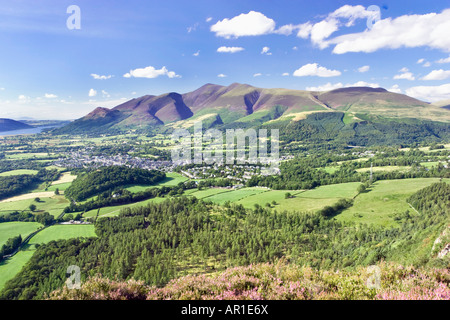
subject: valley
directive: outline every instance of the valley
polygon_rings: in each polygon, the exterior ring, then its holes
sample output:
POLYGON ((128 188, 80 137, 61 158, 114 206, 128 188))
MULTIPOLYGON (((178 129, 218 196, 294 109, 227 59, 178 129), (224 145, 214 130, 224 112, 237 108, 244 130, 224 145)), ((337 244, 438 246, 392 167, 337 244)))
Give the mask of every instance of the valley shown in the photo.
MULTIPOLYGON (((83 282, 137 279, 147 286, 166 290, 181 277, 209 276, 213 278, 234 270, 255 264, 255 268, 266 268, 263 264, 287 263, 287 267, 310 267, 321 272, 328 270, 343 270, 360 281, 360 268, 377 265, 390 270, 384 263, 411 265, 418 268, 448 268, 448 254, 441 258, 446 242, 438 248, 434 244, 449 224, 448 198, 450 181, 450 139, 448 110, 432 108, 423 113, 424 103, 396 95, 397 103, 417 107, 414 119, 409 111, 383 112, 395 108, 388 103, 367 110, 371 102, 393 94, 380 90, 358 88, 318 94, 277 89, 258 89, 250 86, 234 84, 228 87, 208 85, 188 94, 180 95, 147 96, 132 100, 113 109, 97 109, 85 117, 47 133, 0 137, 0 246, 14 253, 4 255, 0 263, 0 299, 41 299, 55 290, 61 290, 68 265, 80 265, 83 282), (267 174, 263 163, 191 163, 173 164, 170 153, 177 146, 170 133, 177 128, 192 129, 192 125, 201 118, 204 129, 251 128, 280 129, 280 163, 277 173, 267 174), (227 118, 219 105, 241 104, 247 109, 239 117, 227 118), (348 100, 349 92, 357 93, 357 100, 348 100), (30 272, 36 269, 49 271, 48 275, 30 272), (10 250, 6 244, 21 239, 10 250), (99 273, 104 279, 93 279, 99 273)), ((373 298, 383 296, 368 292, 363 296, 373 298)), ((184 293, 171 292, 175 298, 184 293)))

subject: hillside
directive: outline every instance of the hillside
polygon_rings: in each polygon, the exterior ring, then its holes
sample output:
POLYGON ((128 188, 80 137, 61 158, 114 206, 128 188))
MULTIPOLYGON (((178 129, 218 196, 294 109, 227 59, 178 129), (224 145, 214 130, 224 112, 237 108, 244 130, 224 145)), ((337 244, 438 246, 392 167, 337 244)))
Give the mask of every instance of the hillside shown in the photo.
POLYGON ((0 132, 10 131, 14 130, 25 129, 33 128, 32 127, 25 123, 13 120, 12 119, 0 118, 0 132))
POLYGON ((212 84, 207 84, 189 93, 181 94, 173 92, 157 96, 148 95, 133 99, 111 109, 99 107, 90 113, 57 131, 61 133, 78 132, 98 132, 112 130, 147 129, 156 128, 163 125, 171 127, 191 127, 195 120, 202 120, 205 126, 212 126, 217 124, 250 123, 258 125, 276 120, 298 121, 306 118, 309 114, 321 112, 345 112, 348 122, 362 122, 369 116, 378 116, 384 118, 405 119, 415 119, 450 122, 450 114, 447 109, 432 105, 404 95, 390 92, 381 88, 355 87, 338 89, 330 91, 320 92, 285 89, 263 89, 244 84, 234 83, 228 86, 223 86, 212 84))

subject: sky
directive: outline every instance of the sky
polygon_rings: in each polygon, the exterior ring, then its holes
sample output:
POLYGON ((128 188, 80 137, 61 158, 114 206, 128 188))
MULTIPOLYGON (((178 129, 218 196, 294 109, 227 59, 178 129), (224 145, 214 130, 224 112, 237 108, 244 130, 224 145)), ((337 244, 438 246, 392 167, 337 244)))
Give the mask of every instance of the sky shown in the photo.
POLYGON ((0 118, 27 119, 74 119, 85 115, 97 107, 111 108, 130 99, 149 94, 157 95, 169 92, 187 93, 207 83, 227 85, 237 82, 264 88, 282 88, 323 91, 348 86, 382 87, 393 92, 405 94, 427 102, 433 102, 450 99, 450 3, 446 1, 341 1, 321 0, 311 1, 289 0, 193 0, 189 1, 173 0, 126 0, 69 0, 0 0, 0 118))

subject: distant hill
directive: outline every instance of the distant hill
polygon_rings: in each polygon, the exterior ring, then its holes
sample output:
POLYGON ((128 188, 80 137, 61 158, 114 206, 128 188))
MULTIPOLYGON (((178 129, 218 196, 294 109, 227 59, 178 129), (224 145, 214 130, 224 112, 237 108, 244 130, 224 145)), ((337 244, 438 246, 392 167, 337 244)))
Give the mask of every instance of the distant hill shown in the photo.
POLYGON ((16 121, 11 119, 1 118, 0 119, 0 132, 10 131, 14 130, 27 129, 32 128, 31 126, 22 122, 16 121))
POLYGON ((304 119, 310 114, 322 112, 345 112, 347 122, 358 122, 366 120, 370 116, 378 116, 384 118, 415 119, 450 122, 450 112, 443 108, 400 94, 390 92, 382 88, 356 87, 344 88, 322 92, 286 89, 264 89, 245 84, 234 83, 228 86, 207 84, 192 92, 181 94, 173 92, 157 96, 148 95, 133 99, 111 109, 99 107, 87 115, 60 129, 61 133, 119 130, 154 128, 161 126, 189 128, 197 120, 201 120, 206 127, 218 124, 247 123, 261 124, 281 120, 297 121, 304 119))
POLYGON ((450 100, 444 100, 440 101, 432 103, 432 105, 442 108, 449 110, 450 110, 450 100))

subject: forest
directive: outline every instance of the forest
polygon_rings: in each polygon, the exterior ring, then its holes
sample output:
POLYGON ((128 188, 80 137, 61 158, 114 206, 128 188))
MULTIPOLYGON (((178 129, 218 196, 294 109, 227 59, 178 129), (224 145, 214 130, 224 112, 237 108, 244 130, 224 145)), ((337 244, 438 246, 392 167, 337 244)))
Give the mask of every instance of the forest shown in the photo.
POLYGON ((4 176, 0 176, 0 200, 17 195, 36 187, 37 184, 45 182, 50 182, 58 179, 60 174, 58 170, 54 169, 50 170, 40 169, 36 175, 26 175, 4 176))
POLYGON ((39 299, 62 286, 68 265, 78 265, 81 269, 82 279, 99 274, 106 278, 122 280, 131 279, 141 280, 150 285, 163 286, 171 279, 192 273, 200 267, 206 272, 220 271, 232 266, 241 266, 264 262, 274 262, 283 257, 288 262, 321 270, 346 269, 371 265, 383 260, 420 266, 446 267, 450 261, 430 256, 431 242, 425 248, 422 241, 431 236, 437 236, 449 222, 450 212, 448 205, 449 185, 443 181, 425 188, 412 196, 410 200, 423 211, 419 214, 406 212, 398 217, 399 226, 386 228, 362 224, 337 222, 332 216, 316 213, 286 212, 272 211, 259 206, 252 210, 233 204, 219 207, 209 202, 183 196, 170 199, 158 204, 151 203, 144 207, 123 209, 118 217, 100 218, 95 223, 97 238, 74 239, 48 243, 39 247, 29 262, 16 277, 8 282, 0 295, 0 299, 39 299))
POLYGON ((134 184, 145 184, 152 185, 165 178, 165 174, 162 172, 154 170, 148 170, 137 168, 131 168, 124 166, 109 166, 83 174, 77 177, 69 188, 65 192, 66 197, 79 201, 85 200, 90 197, 106 191, 111 192, 117 187, 134 184))

